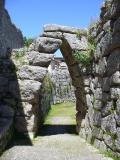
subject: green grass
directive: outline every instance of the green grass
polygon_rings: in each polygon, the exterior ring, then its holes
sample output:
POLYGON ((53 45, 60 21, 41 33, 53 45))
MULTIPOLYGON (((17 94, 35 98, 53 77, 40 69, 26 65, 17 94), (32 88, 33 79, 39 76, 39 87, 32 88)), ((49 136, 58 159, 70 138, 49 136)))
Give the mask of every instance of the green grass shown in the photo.
POLYGON ((75 104, 71 102, 67 102, 63 103, 54 105, 51 106, 51 110, 49 112, 47 118, 46 116, 45 124, 50 124, 51 119, 57 117, 70 117, 71 120, 74 124, 75 122, 75 117, 76 113, 75 104))

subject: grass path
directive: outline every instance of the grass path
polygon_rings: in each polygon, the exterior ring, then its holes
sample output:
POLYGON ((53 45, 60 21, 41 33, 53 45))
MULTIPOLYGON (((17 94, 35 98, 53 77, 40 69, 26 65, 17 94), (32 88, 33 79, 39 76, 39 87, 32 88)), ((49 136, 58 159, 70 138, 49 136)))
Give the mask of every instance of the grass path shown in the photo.
POLYGON ((75 108, 74 104, 70 103, 62 103, 64 104, 60 104, 53 106, 52 105, 52 110, 50 111, 48 116, 43 127, 40 131, 40 133, 37 138, 34 139, 33 144, 33 145, 26 146, 25 144, 21 144, 21 145, 16 143, 4 153, 0 160, 52 160, 113 160, 110 158, 104 157, 103 155, 99 154, 98 150, 88 144, 82 139, 77 135, 75 133, 75 108))
POLYGON ((49 113, 46 119, 45 124, 58 124, 56 123, 60 124, 62 123, 63 124, 69 124, 74 125, 76 124, 75 117, 76 112, 75 105, 74 103, 67 102, 65 103, 60 104, 52 105, 52 108, 49 113))

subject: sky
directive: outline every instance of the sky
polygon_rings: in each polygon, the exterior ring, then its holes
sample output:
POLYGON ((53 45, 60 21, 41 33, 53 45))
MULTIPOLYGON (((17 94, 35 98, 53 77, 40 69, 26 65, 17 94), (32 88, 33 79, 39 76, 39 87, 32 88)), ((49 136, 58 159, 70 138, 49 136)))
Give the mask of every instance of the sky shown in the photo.
POLYGON ((86 28, 89 26, 90 22, 98 18, 100 13, 100 8, 103 2, 103 0, 6 0, 6 7, 9 13, 13 23, 19 28, 20 28, 24 36, 34 38, 38 36, 43 32, 43 28, 44 24, 57 24, 81 28, 86 28))

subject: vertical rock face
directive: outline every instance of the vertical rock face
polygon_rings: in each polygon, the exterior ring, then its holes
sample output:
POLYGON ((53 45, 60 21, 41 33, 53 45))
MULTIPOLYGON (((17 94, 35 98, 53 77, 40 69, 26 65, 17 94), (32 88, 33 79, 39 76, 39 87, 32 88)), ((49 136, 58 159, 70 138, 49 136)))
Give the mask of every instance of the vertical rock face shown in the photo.
POLYGON ((11 21, 10 17, 7 11, 4 7, 5 7, 5 0, 1 0, 0 3, 0 58, 5 58, 9 57, 10 51, 11 49, 15 48, 19 48, 23 47, 23 37, 21 31, 18 29, 16 27, 11 21))
POLYGON ((0 10, 4 9, 5 5, 5 0, 1 0, 0 3, 0 10))
POLYGON ((0 151, 0 155, 2 151, 6 146, 8 142, 11 138, 13 133, 13 119, 15 114, 15 110, 17 103, 16 98, 17 94, 20 98, 19 90, 19 87, 17 78, 16 73, 16 69, 14 64, 10 58, 11 50, 11 49, 16 48, 23 47, 23 39, 21 31, 16 28, 12 23, 8 13, 5 8, 5 0, 0 0, 0 145, 1 143, 0 151))
POLYGON ((94 32, 94 37, 97 43, 96 50, 94 54, 94 57, 92 70, 92 74, 90 74, 90 80, 87 81, 91 84, 89 87, 92 92, 87 95, 87 105, 88 109, 85 120, 85 123, 83 127, 80 131, 80 134, 84 137, 90 142, 97 146, 99 148, 103 147, 105 151, 107 150, 120 158, 120 140, 118 135, 118 131, 120 126, 120 113, 119 111, 120 105, 119 101, 120 97, 120 84, 119 82, 120 78, 119 74, 120 68, 120 0, 106 0, 101 9, 100 19, 98 23, 92 29, 94 32), (99 141, 99 145, 96 145, 96 141, 99 141))

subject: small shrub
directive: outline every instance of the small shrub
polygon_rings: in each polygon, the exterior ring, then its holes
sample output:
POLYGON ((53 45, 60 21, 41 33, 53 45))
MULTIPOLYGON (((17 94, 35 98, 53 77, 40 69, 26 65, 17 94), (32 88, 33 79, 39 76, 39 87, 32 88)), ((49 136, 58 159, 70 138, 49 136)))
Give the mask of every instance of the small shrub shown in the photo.
POLYGON ((87 30, 83 29, 79 29, 81 30, 77 30, 75 34, 76 34, 78 38, 82 38, 80 37, 83 36, 87 37, 87 30))
POLYGON ((91 20, 90 24, 88 28, 88 32, 87 39, 88 37, 88 42, 93 45, 96 46, 95 36, 94 33, 95 33, 97 29, 98 21, 97 19, 91 18, 91 20))
POLYGON ((89 56, 88 51, 75 51, 74 56, 77 61, 81 63, 82 63, 82 65, 86 67, 90 65, 91 59, 90 54, 89 56))
POLYGON ((14 57, 16 60, 20 59, 20 58, 25 56, 25 52, 23 51, 19 52, 21 51, 17 52, 16 52, 14 56, 14 57))
POLYGON ((94 44, 90 44, 89 42, 88 47, 89 48, 85 51, 75 51, 73 54, 76 60, 81 63, 84 67, 89 67, 92 61, 95 50, 95 48, 94 44))
POLYGON ((105 0, 105 6, 108 11, 111 7, 111 4, 113 3, 109 2, 111 1, 105 0))
POLYGON ((81 33, 79 29, 76 33, 77 37, 80 38, 81 38, 81 33))
POLYGON ((28 38, 24 37, 24 46, 28 48, 30 48, 28 47, 32 44, 33 40, 32 38, 28 38))

